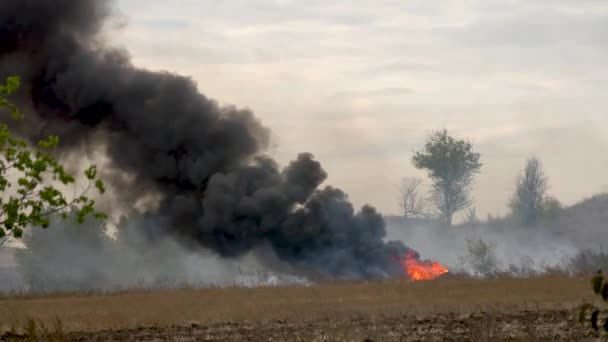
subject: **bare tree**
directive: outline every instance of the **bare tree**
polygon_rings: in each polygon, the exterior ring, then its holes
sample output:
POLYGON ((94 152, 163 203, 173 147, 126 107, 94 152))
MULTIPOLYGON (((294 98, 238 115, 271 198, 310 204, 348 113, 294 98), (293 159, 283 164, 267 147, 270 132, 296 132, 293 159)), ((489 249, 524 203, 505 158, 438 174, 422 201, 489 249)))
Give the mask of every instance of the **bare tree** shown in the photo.
POLYGON ((424 216, 425 202, 420 193, 420 188, 423 182, 422 178, 416 177, 407 177, 402 180, 400 187, 400 204, 404 218, 407 218, 424 216))
POLYGON ((509 204, 512 211, 513 215, 519 219, 524 226, 532 226, 536 225, 543 212, 544 204, 546 198, 546 194, 548 186, 548 178, 546 177, 542 163, 538 158, 532 157, 526 161, 525 169, 522 174, 518 176, 516 183, 516 190, 509 204))
POLYGON ((474 207, 470 207, 466 215, 465 220, 465 224, 471 226, 475 226, 479 224, 480 222, 479 217, 478 219, 476 208, 474 207))

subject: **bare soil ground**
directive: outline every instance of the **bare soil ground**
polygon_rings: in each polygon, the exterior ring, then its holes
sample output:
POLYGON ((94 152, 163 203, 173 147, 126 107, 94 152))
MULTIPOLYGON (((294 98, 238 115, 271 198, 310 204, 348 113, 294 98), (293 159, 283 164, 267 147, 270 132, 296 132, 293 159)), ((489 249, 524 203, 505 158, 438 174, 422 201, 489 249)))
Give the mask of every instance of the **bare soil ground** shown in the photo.
POLYGON ((496 279, 488 280, 442 279, 437 281, 416 283, 401 281, 379 283, 333 284, 304 287, 201 289, 138 291, 110 294, 69 294, 38 296, 13 296, 0 299, 0 329, 7 331, 14 327, 21 334, 28 317, 40 321, 51 329, 57 317, 61 322, 60 340, 129 341, 361 341, 486 340, 528 340, 567 341, 588 339, 587 330, 576 323, 576 309, 582 302, 591 300, 588 278, 549 277, 529 279, 496 279))
POLYGON ((525 311, 507 314, 493 313, 460 314, 439 314, 424 318, 409 316, 355 318, 348 320, 323 320, 300 323, 279 320, 275 321, 253 323, 249 322, 229 322, 207 325, 192 324, 188 326, 151 327, 147 328, 114 330, 86 333, 73 333, 68 335, 70 340, 81 341, 468 341, 570 341, 591 339, 586 330, 576 324, 574 312, 566 310, 545 310, 543 311, 525 311))

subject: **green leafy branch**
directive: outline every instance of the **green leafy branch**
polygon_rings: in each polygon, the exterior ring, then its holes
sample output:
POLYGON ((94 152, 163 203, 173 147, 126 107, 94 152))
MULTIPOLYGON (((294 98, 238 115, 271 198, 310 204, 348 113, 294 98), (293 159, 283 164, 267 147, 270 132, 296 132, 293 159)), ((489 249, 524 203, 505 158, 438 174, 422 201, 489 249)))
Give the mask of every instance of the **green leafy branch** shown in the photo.
MULTIPOLYGON (((606 309, 601 309, 592 304, 584 304, 580 310, 578 322, 585 324, 589 324, 595 333, 604 335, 608 334, 608 313, 606 309)), ((602 300, 604 304, 608 303, 608 283, 601 270, 592 278, 591 282, 594 293, 602 300)))
MULTIPOLYGON (((85 195, 94 187, 101 195, 106 191, 103 181, 98 177, 96 165, 92 165, 85 170, 84 174, 89 183, 82 192, 70 199, 55 185, 71 185, 77 181, 50 152, 59 145, 59 138, 52 135, 38 142, 37 147, 32 147, 24 140, 14 136, 7 125, 3 123, 0 126, 0 192, 2 196, 0 200, 0 238, 11 235, 16 238, 20 238, 27 227, 31 225, 45 228, 49 227, 51 215, 61 215, 65 220, 70 212, 76 212, 75 218, 80 224, 90 215, 100 219, 106 218, 106 214, 95 209, 95 200, 85 195)), ((6 84, 0 85, 0 109, 7 108, 10 112, 13 119, 18 120, 22 117, 16 105, 8 101, 8 96, 15 92, 20 86, 20 79, 16 77, 8 77, 6 84)))

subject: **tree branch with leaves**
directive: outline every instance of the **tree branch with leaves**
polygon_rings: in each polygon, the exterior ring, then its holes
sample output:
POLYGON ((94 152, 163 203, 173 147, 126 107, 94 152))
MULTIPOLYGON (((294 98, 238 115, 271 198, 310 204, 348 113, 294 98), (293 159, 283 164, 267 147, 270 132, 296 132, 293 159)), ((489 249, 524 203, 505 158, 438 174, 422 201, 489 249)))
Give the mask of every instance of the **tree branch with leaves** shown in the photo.
POLYGON ((591 283, 593 291, 603 303, 603 308, 599 308, 592 304, 588 303, 583 305, 580 310, 578 321, 583 324, 588 324, 595 335, 600 336, 608 337, 608 312, 607 308, 608 298, 608 283, 601 270, 592 278, 591 283))
MULTIPOLYGON (((95 188, 99 194, 103 194, 105 190, 104 182, 98 177, 96 165, 89 166, 84 173, 88 183, 78 195, 71 197, 66 196, 58 187, 76 184, 76 179, 52 154, 53 149, 59 145, 59 137, 51 135, 32 146, 26 141, 13 135, 6 123, 0 123, 0 129, 0 205, 0 238, 11 236, 15 238, 20 238, 27 227, 34 226, 45 228, 49 227, 51 215, 59 215, 67 220, 70 212, 76 212, 75 219, 81 224, 90 215, 100 219, 106 218, 106 214, 95 209, 95 200, 87 196, 91 189, 95 188)), ((17 91, 20 85, 20 79, 16 77, 9 77, 5 84, 0 85, 0 112, 8 111, 13 120, 20 120, 22 116, 16 105, 10 102, 9 96, 17 91)))

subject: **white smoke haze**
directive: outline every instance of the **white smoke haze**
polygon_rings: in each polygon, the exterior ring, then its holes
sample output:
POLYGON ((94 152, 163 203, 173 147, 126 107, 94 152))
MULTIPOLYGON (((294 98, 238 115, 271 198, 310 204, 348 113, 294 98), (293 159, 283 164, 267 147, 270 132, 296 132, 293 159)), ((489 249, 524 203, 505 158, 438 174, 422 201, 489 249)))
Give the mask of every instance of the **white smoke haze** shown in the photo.
POLYGON ((152 239, 139 230, 140 223, 123 223, 117 238, 108 234, 103 224, 87 222, 83 225, 59 221, 47 230, 36 228, 24 237, 25 247, 4 247, 2 258, 5 263, 0 272, 0 276, 4 281, 0 291, 12 292, 103 291, 113 291, 142 288, 167 288, 233 286, 249 287, 254 286, 272 286, 292 284, 309 285, 309 281, 302 277, 278 271, 279 267, 269 268, 266 263, 272 256, 262 247, 238 258, 223 258, 212 251, 190 250, 173 238, 166 236, 152 239))
POLYGON ((530 229, 514 228, 504 231, 494 231, 486 227, 464 226, 447 229, 443 227, 422 224, 411 226, 400 224, 399 220, 389 220, 387 229, 389 238, 406 241, 416 248, 425 257, 441 262, 454 272, 460 271, 475 276, 475 270, 462 260, 468 257, 468 241, 475 241, 480 239, 484 242, 495 246, 494 250, 496 258, 496 271, 510 272, 514 267, 542 274, 546 269, 560 268, 566 269, 570 260, 582 251, 592 247, 577 246, 567 238, 557 237, 551 231, 538 228, 530 229))
MULTIPOLYGON (((210 250, 188 247, 157 227, 140 228, 147 225, 144 218, 133 215, 129 218, 123 217, 118 226, 110 230, 101 223, 89 221, 83 225, 60 221, 47 230, 36 229, 23 239, 28 248, 16 250, 13 266, 4 263, 0 273, 3 283, 0 291, 34 292, 63 291, 113 291, 137 288, 172 288, 195 287, 311 285, 316 281, 276 256, 271 246, 261 246, 244 255, 233 258, 225 258, 210 250)), ((438 261, 448 267, 452 273, 461 273, 473 276, 484 276, 467 259, 470 255, 468 241, 481 240, 492 247, 493 258, 490 272, 522 277, 558 271, 571 274, 578 272, 572 261, 582 253, 591 250, 597 253, 602 251, 601 241, 606 241, 608 231, 594 230, 587 217, 587 229, 563 228, 561 221, 555 221, 553 226, 528 228, 512 226, 494 227, 483 224, 456 226, 450 229, 427 221, 406 220, 400 217, 387 217, 387 239, 402 241, 412 246, 426 259, 438 261)), ((580 214, 582 206, 564 209, 564 215, 580 214)), ((5 246, 1 257, 5 261, 11 258, 5 246)), ((600 196, 586 203, 599 202, 607 196, 600 196)))

